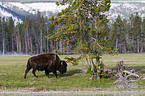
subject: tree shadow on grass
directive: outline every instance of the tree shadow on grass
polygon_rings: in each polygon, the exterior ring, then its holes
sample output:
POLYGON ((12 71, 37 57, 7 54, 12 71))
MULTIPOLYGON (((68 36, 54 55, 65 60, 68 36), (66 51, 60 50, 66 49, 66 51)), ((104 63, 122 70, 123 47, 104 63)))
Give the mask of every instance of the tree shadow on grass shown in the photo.
POLYGON ((63 76, 71 76, 77 74, 82 73, 82 70, 80 69, 73 69, 75 70, 70 70, 66 72, 63 76))
MULTIPOLYGON (((82 73, 83 73, 81 69, 73 69, 75 70, 70 70, 63 74, 63 75, 58 72, 58 78, 68 77, 71 76, 76 75, 82 73)), ((52 77, 55 76, 56 75, 51 74, 52 77), (53 75, 53 76, 52 76, 52 75, 53 75)))
MULTIPOLYGON (((73 69, 75 70, 70 70, 63 74, 63 75, 58 72, 57 71, 58 78, 63 77, 71 76, 77 74, 82 73, 82 70, 80 69, 73 69)), ((43 75, 42 71, 41 74, 37 74, 38 78, 48 77, 45 75, 45 71, 43 75)), ((49 78, 55 77, 55 74, 54 74, 51 72, 50 71, 49 78)))

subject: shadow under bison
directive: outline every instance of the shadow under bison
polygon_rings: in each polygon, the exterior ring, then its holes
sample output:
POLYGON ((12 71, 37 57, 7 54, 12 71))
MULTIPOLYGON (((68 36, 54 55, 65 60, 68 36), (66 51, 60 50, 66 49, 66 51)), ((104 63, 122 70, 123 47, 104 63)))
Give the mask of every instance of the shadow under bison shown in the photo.
MULTIPOLYGON (((73 70, 68 70, 67 73, 63 74, 63 75, 59 73, 58 72, 58 77, 57 78, 65 77, 72 76, 76 74, 82 73, 82 70, 80 69, 75 69, 73 70)), ((47 75, 43 74, 40 73, 38 76, 41 78, 45 77, 47 75)), ((55 75, 51 73, 50 75, 49 73, 49 78, 53 78, 55 75)))

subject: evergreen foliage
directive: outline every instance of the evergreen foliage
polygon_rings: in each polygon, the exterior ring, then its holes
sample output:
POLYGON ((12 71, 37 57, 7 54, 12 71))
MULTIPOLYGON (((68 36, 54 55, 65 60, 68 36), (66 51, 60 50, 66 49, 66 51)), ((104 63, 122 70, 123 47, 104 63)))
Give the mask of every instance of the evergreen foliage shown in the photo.
MULTIPOLYGON (((108 30, 109 30, 107 23, 108 23, 107 16, 104 15, 105 12, 109 10, 110 6, 110 0, 100 0, 98 3, 98 0, 64 0, 61 2, 57 2, 57 5, 61 4, 62 5, 69 4, 68 8, 57 14, 57 17, 52 16, 50 19, 51 20, 51 24, 56 26, 58 28, 56 33, 49 38, 54 39, 57 41, 61 41, 66 49, 69 51, 73 50, 75 52, 80 53, 86 58, 88 65, 88 71, 91 67, 91 71, 93 72, 88 72, 92 75, 91 76, 99 79, 102 75, 104 70, 101 68, 105 68, 103 67, 103 63, 100 61, 102 54, 105 52, 111 53, 115 52, 111 50, 107 43, 108 30), (94 62, 93 60, 95 59, 96 61, 94 62), (88 61, 91 60, 91 62, 88 61)), ((74 61, 74 58, 67 58, 68 60, 73 59, 74 61)))
POLYGON ((122 20, 120 16, 118 14, 118 17, 117 17, 115 22, 111 25, 111 30, 109 36, 109 46, 110 44, 111 48, 114 48, 119 49, 120 54, 121 53, 134 52, 138 53, 140 52, 144 52, 145 50, 144 42, 145 43, 144 35, 145 37, 144 32, 145 20, 141 18, 138 14, 137 12, 134 16, 133 13, 130 17, 130 20, 128 21, 124 19, 122 20))
POLYGON ((74 65, 78 65, 80 59, 82 59, 82 55, 77 58, 71 57, 67 57, 63 58, 68 60, 67 61, 68 63, 72 63, 74 65))
POLYGON ((48 24, 48 19, 47 19, 42 16, 37 16, 37 18, 35 19, 31 18, 28 16, 29 17, 24 18, 26 17, 23 18, 23 23, 20 24, 20 23, 15 26, 14 27, 14 22, 11 16, 9 19, 1 18, 0 23, 0 36, 2 39, 0 41, 0 52, 4 54, 3 55, 7 53, 12 54, 16 52, 16 53, 31 54, 38 54, 46 52, 52 52, 53 50, 53 48, 49 45, 56 45, 50 40, 49 40, 44 36, 50 35, 48 34, 53 34, 53 31, 54 29, 51 24, 48 24))
MULTIPOLYGON (((117 17, 115 22, 113 22, 110 28, 110 33, 109 31, 109 27, 104 23, 102 22, 108 22, 104 14, 99 16, 104 16, 103 19, 96 19, 99 21, 95 21, 91 15, 88 17, 84 15, 82 20, 80 19, 81 15, 68 16, 67 18, 71 18, 65 20, 62 16, 60 20, 63 20, 64 24, 61 23, 55 24, 59 21, 55 22, 50 21, 53 23, 51 25, 46 18, 40 16, 40 12, 37 18, 32 18, 28 17, 23 19, 23 23, 15 25, 14 27, 14 22, 11 17, 10 19, 1 18, 0 23, 0 52, 4 54, 7 53, 11 53, 18 52, 16 53, 38 54, 44 52, 54 52, 54 50, 58 50, 62 53, 68 54, 73 52, 74 53, 82 53, 87 54, 87 53, 91 54, 94 50, 102 48, 104 50, 102 46, 104 46, 108 45, 113 49, 119 50, 120 53, 135 52, 144 52, 145 50, 145 19, 140 17, 137 12, 134 16, 133 13, 130 17, 130 20, 122 19, 120 15, 117 17), (47 39, 47 38, 51 36, 53 36, 51 38, 47 39), (100 22, 101 25, 96 25, 100 22), (84 17, 85 18, 87 19, 83 21, 84 17), (70 19, 72 18, 76 18, 74 19, 70 19), (95 24, 95 22, 99 22, 95 24), (96 27, 97 29, 94 28, 96 27), (59 42, 54 42, 57 41, 59 42)), ((56 18, 52 16, 50 19, 55 19, 59 20, 60 18, 56 16, 56 18)), ((81 14, 80 12, 76 12, 77 14, 81 14)))

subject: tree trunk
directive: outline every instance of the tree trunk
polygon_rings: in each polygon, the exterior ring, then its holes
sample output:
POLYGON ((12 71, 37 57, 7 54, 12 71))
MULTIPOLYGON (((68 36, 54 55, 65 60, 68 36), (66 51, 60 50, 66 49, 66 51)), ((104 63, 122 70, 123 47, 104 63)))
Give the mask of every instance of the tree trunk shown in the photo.
POLYGON ((46 45, 47 49, 46 47, 47 51, 48 53, 49 51, 49 42, 47 38, 46 45))
POLYGON ((17 52, 20 53, 21 53, 21 41, 19 32, 19 28, 17 28, 17 33, 16 38, 17 48, 17 52))
POLYGON ((141 52, 142 53, 144 48, 144 44, 142 42, 141 47, 140 53, 141 52))
POLYGON ((28 38, 27 40, 28 36, 27 38, 27 32, 29 31, 25 31, 25 53, 28 54, 28 38))
POLYGON ((132 41, 133 51, 136 52, 136 43, 133 42, 135 42, 133 38, 132 41))
POLYGON ((45 54, 47 51, 47 46, 46 48, 47 44, 46 46, 47 41, 44 35, 43 36, 43 47, 45 54))
POLYGON ((58 50, 59 49, 59 45, 57 41, 55 44, 56 44, 56 48, 54 49, 58 50))
POLYGON ((116 38, 116 50, 118 47, 118 38, 116 38))
POLYGON ((53 49, 53 40, 50 40, 51 44, 50 43, 51 51, 52 53, 53 49))
POLYGON ((30 38, 30 48, 31 52, 29 53, 33 54, 33 49, 32 38, 30 38))
POLYGON ((37 54, 39 54, 39 49, 38 44, 36 44, 37 50, 37 54))
POLYGON ((3 56, 5 53, 5 38, 3 36, 3 56))
POLYGON ((139 39, 137 37, 137 53, 139 53, 139 39))
POLYGON ((19 41, 19 53, 21 53, 21 41, 19 41))
POLYGON ((63 46, 60 40, 59 42, 59 51, 63 52, 63 46))
POLYGON ((40 30, 40 53, 43 53, 43 49, 42 40, 43 42, 42 35, 42 30, 40 30))
POLYGON ((126 49, 126 45, 124 43, 124 51, 126 54, 127 50, 126 49))
MULTIPOLYGON (((47 49, 46 47, 48 53, 50 51, 49 48, 49 40, 47 38, 46 43, 46 45, 47 49)), ((49 33, 48 28, 48 24, 47 27, 47 36, 49 33)))
POLYGON ((14 53, 14 38, 12 36, 12 53, 14 53))

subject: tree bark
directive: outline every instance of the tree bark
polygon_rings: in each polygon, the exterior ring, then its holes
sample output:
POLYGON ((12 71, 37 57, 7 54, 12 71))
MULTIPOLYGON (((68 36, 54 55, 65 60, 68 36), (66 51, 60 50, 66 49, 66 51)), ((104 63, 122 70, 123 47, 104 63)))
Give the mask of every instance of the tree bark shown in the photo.
POLYGON ((137 37, 137 53, 139 53, 139 39, 137 37))
POLYGON ((28 38, 27 40, 28 36, 27 38, 28 34, 27 36, 28 32, 29 31, 25 31, 25 51, 27 55, 28 53, 28 38))
POLYGON ((118 47, 118 38, 116 38, 116 50, 118 47))
POLYGON ((5 53, 5 38, 3 36, 3 56, 5 53))
POLYGON ((42 42, 43 41, 42 36, 42 30, 40 30, 40 53, 44 52, 43 51, 43 47, 42 42))

